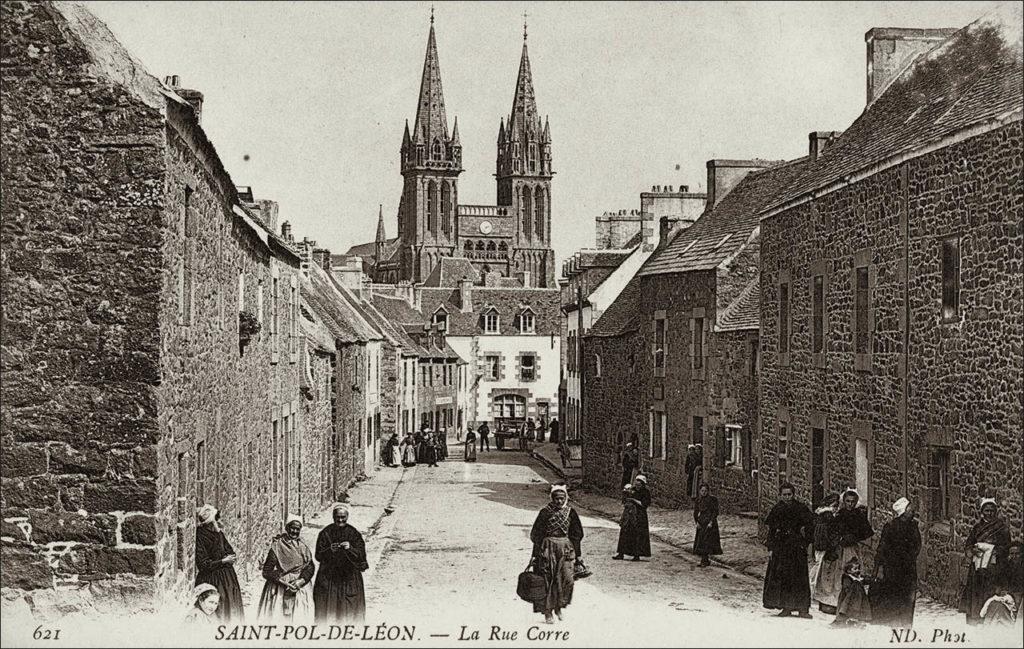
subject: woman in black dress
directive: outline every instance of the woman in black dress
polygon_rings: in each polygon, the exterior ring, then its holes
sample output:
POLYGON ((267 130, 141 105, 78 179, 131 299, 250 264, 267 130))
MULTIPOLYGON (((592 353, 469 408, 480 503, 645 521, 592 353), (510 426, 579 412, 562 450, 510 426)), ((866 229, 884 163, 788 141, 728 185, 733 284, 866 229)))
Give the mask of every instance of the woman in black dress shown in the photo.
POLYGON ((241 622, 244 618, 244 608, 239 583, 233 566, 238 557, 221 529, 219 511, 211 505, 205 504, 197 510, 198 524, 196 534, 195 552, 197 573, 195 580, 196 585, 207 583, 217 588, 220 599, 216 614, 219 619, 225 622, 241 622))
POLYGON ((766 544, 770 552, 763 593, 763 607, 771 609, 780 609, 779 617, 789 617, 794 610, 803 618, 810 618, 810 587, 808 569, 807 547, 813 535, 814 517, 807 505, 794 499, 795 489, 791 483, 783 483, 780 487, 780 500, 772 509, 766 519, 768 530, 766 544))
POLYGON ((722 555, 720 535, 717 518, 719 514, 719 503, 715 496, 710 495, 710 486, 706 483, 702 483, 699 488, 698 495, 694 508, 694 518, 697 526, 693 547, 693 552, 701 557, 701 568, 710 565, 709 555, 722 555))
POLYGON ((534 612, 544 612, 545 622, 550 624, 554 622, 553 614, 561 620, 563 616, 562 610, 571 603, 574 589, 574 569, 578 563, 582 568, 581 549, 583 530, 578 514, 568 503, 567 488, 563 485, 556 485, 551 488, 551 502, 539 511, 530 535, 533 546, 533 559, 535 571, 544 576, 546 584, 546 598, 533 603, 534 612))
POLYGON ((875 572, 882 575, 873 582, 869 591, 873 622, 895 628, 912 628, 917 586, 917 573, 916 564, 922 541, 914 511, 908 499, 901 498, 892 505, 896 517, 884 525, 881 533, 880 542, 875 554, 875 572))
POLYGON ((332 508, 333 524, 325 527, 318 535, 315 552, 319 567, 315 580, 313 594, 316 621, 327 623, 363 623, 365 615, 365 593, 362 572, 368 569, 364 540, 360 533, 347 522, 349 515, 348 506, 337 502, 332 508))
POLYGON ((985 603, 995 592, 1001 578, 1001 574, 1008 564, 1007 556, 1011 539, 1009 527, 997 514, 999 508, 994 498, 984 498, 981 502, 981 519, 972 529, 967 539, 965 551, 966 559, 969 563, 967 582, 961 595, 959 606, 959 610, 965 613, 967 624, 979 624, 982 620, 981 611, 985 603))

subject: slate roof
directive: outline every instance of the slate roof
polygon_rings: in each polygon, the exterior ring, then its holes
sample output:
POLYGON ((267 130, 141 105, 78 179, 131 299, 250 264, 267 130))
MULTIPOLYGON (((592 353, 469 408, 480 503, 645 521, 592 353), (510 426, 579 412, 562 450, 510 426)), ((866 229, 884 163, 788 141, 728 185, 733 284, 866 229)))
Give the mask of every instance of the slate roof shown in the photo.
POLYGON ((929 51, 919 56, 803 174, 764 207, 767 212, 892 158, 907 154, 978 124, 1006 118, 1016 110, 1018 120, 1024 103, 1022 69, 1020 13, 1008 16, 997 12, 986 16, 960 30, 929 51))
POLYGON ((303 300, 311 307, 314 317, 318 317, 336 339, 344 343, 355 343, 381 339, 381 334, 370 327, 354 309, 337 289, 332 279, 318 266, 314 264, 310 266, 309 281, 301 282, 300 294, 303 300))
POLYGON ((422 285, 428 287, 457 287, 464 276, 470 279, 476 284, 479 280, 479 275, 469 260, 461 257, 442 257, 422 285))
MULTIPOLYGON (((344 255, 333 255, 333 257, 359 256, 371 261, 375 254, 376 250, 376 241, 369 242, 355 245, 349 248, 344 255)), ((390 259, 398 249, 399 238, 395 237, 385 241, 383 259, 386 260, 390 259)))
POLYGON ((759 223, 758 217, 763 208, 774 200, 807 166, 808 158, 804 157, 749 173, 715 206, 705 213, 690 227, 680 232, 661 250, 654 253, 637 273, 641 276, 713 269, 740 249, 750 238, 759 223))
POLYGON ((717 322, 715 327, 715 331, 734 331, 754 329, 759 329, 760 319, 760 278, 754 278, 743 290, 737 298, 728 307, 718 314, 717 322))
POLYGON ((641 280, 639 276, 634 276, 608 308, 604 311, 597 321, 585 335, 588 336, 607 337, 617 336, 638 330, 640 325, 640 286, 641 280))
POLYGON ((488 308, 494 307, 499 313, 501 335, 515 334, 518 330, 518 316, 528 306, 535 314, 535 333, 539 335, 560 335, 560 295, 558 289, 536 289, 472 286, 472 312, 462 313, 460 291, 456 288, 421 288, 421 310, 427 322, 442 304, 449 313, 448 335, 465 336, 483 334, 482 315, 488 308))

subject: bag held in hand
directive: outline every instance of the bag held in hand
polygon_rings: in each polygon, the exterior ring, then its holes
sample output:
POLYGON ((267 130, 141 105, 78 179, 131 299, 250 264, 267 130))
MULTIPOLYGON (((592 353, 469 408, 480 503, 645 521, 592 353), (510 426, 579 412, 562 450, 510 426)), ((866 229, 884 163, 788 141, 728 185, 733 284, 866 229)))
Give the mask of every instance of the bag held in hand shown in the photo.
POLYGON ((542 575, 535 573, 532 569, 533 562, 531 561, 523 572, 519 573, 517 588, 517 595, 526 602, 534 602, 543 601, 547 595, 547 588, 546 581, 542 575))

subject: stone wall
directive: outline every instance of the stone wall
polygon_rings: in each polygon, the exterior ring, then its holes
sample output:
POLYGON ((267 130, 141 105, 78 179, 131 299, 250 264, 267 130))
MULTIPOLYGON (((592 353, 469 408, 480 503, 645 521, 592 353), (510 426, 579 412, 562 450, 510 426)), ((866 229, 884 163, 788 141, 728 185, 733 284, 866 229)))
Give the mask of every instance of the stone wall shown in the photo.
POLYGON ((802 500, 810 497, 810 429, 824 428, 826 449, 825 477, 829 491, 856 484, 855 458, 857 442, 869 452, 868 490, 864 497, 876 529, 891 518, 890 504, 905 494, 918 502, 924 543, 919 569, 923 592, 953 603, 957 592, 963 544, 971 526, 978 520, 978 498, 993 495, 1018 538, 1022 529, 1024 442, 1022 435, 1022 334, 1024 327, 1022 201, 1021 123, 1017 121, 882 171, 814 201, 780 213, 762 223, 762 450, 760 498, 763 513, 777 497, 779 420, 789 421, 788 473, 802 500), (868 266, 871 304, 869 354, 856 355, 852 328, 854 267, 860 263, 868 266), (942 318, 942 240, 960 236, 960 312, 948 322, 942 318), (949 506, 946 518, 930 516, 927 461, 936 452, 949 454, 949 506), (817 272, 825 275, 825 352, 817 357, 811 353, 810 281, 817 272), (778 286, 788 273, 792 290, 791 353, 779 354, 778 286))
POLYGON ((0 209, 3 213, 0 296, 2 302, 0 443, 2 483, 2 587, 35 592, 32 605, 40 611, 60 600, 68 610, 89 605, 95 596, 148 597, 153 591, 156 498, 157 386, 160 382, 161 215, 164 203, 162 100, 123 88, 94 67, 91 50, 67 24, 65 17, 47 3, 5 2, 0 31, 4 83, 0 209))

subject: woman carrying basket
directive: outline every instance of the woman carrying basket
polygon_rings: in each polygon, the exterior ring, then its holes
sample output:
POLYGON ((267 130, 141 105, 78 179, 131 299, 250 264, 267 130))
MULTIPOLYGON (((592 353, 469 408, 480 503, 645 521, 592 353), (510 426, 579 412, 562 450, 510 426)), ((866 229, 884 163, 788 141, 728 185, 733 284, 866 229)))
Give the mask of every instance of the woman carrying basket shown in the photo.
POLYGON ((555 615, 562 621, 564 608, 571 604, 574 586, 574 572, 583 577, 588 574, 581 558, 581 541, 584 535, 580 518, 574 509, 569 506, 566 485, 553 485, 550 492, 551 502, 539 512, 531 531, 531 540, 533 544, 533 562, 535 570, 544 577, 546 585, 546 595, 543 600, 533 601, 534 612, 544 612, 546 623, 553 624, 555 615))

